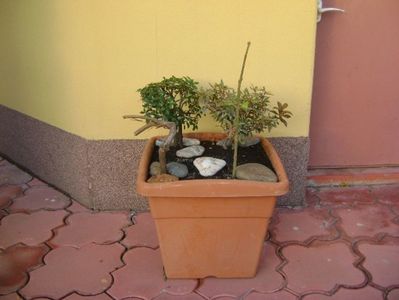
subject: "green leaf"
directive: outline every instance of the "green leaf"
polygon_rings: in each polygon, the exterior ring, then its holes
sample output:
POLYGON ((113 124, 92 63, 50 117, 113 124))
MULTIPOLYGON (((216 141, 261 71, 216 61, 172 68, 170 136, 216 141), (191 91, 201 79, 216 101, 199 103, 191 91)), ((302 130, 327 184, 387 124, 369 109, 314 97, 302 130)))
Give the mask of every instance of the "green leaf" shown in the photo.
POLYGON ((244 111, 248 110, 249 106, 249 102, 247 101, 243 101, 241 104, 241 109, 246 110, 244 111))

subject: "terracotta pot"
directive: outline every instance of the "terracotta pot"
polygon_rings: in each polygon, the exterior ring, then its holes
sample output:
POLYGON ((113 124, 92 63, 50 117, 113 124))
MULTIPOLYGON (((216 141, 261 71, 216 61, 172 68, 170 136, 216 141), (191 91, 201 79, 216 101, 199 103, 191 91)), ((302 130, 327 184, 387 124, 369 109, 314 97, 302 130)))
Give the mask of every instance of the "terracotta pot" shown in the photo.
MULTIPOLYGON (((155 220, 165 272, 168 278, 201 278, 212 276, 223 278, 246 278, 255 276, 263 246, 268 224, 276 203, 276 196, 285 194, 288 190, 288 179, 282 164, 274 148, 266 139, 262 138, 261 142, 264 149, 269 158, 278 177, 278 183, 270 183, 242 180, 205 179, 191 180, 181 180, 176 182, 160 183, 146 183, 149 167, 156 137, 150 139, 145 148, 139 166, 137 182, 137 192, 148 198, 152 215, 155 220)), ((214 141, 222 139, 225 135, 217 133, 196 133, 187 135, 201 140, 214 141)))

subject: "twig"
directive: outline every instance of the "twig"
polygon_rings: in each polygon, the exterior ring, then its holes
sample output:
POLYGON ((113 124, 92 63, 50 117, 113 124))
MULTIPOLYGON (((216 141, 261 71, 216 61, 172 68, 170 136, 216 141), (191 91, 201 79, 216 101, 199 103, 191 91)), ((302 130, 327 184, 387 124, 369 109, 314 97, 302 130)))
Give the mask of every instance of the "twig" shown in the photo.
POLYGON ((160 168, 160 173, 162 174, 166 173, 166 151, 168 151, 170 146, 174 141, 177 132, 175 123, 157 119, 141 115, 126 115, 122 117, 125 119, 132 119, 138 121, 146 121, 146 124, 141 127, 134 132, 136 136, 149 129, 153 127, 157 128, 161 127, 169 129, 169 133, 166 138, 163 142, 159 147, 159 151, 158 152, 159 156, 160 168))
POLYGON ((242 83, 245 66, 248 53, 251 42, 248 42, 242 65, 240 76, 238 82, 236 105, 234 124, 234 151, 233 164, 233 168, 232 177, 235 178, 236 176, 237 160, 238 152, 239 126, 239 116, 241 105, 241 85, 242 83))

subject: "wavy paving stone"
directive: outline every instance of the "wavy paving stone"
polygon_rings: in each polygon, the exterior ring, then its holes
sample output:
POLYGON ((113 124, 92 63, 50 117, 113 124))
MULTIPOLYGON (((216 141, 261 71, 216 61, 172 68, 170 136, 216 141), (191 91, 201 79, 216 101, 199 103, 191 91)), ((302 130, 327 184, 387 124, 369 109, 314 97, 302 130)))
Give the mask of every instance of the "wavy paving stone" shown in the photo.
POLYGON ((37 297, 49 297, 53 299, 58 299, 67 295, 75 291, 82 295, 90 295, 102 293, 111 286, 112 282, 111 272, 123 265, 120 257, 124 250, 122 246, 116 243, 111 245, 99 245, 91 244, 79 249, 71 247, 60 247, 52 251, 44 257, 45 265, 30 272, 30 279, 28 283, 20 292, 25 298, 30 299, 37 297))
MULTIPOLYGON (((143 300, 143 298, 131 297, 127 297, 129 298, 125 298, 122 300, 143 300)), ((112 299, 114 299, 113 297, 112 299)))
POLYGON ((24 192, 30 188, 30 186, 26 184, 22 184, 20 185, 19 185, 22 189, 24 192))
MULTIPOLYGON (((214 299, 211 300, 239 300, 235 297, 227 296, 222 296, 218 297, 214 299)), ((207 298, 204 296, 206 298, 202 298, 208 300, 210 299, 208 298, 207 298)))
POLYGON ((371 190, 371 192, 372 196, 376 198, 378 202, 382 203, 387 204, 399 203, 399 184, 396 184, 392 185, 388 185, 374 186, 371 190))
POLYGON ((120 240, 123 236, 122 227, 129 225, 130 221, 127 213, 103 212, 96 213, 88 212, 74 213, 65 220, 67 225, 56 230, 56 235, 50 242, 50 244, 57 247, 62 246, 67 246, 80 247, 89 243, 104 244, 109 244, 120 240))
POLYGON ((254 292, 251 293, 247 296, 243 298, 246 300, 295 300, 298 298, 297 297, 290 293, 286 291, 282 290, 283 291, 279 291, 272 294, 265 294, 254 292))
POLYGON ((107 292, 116 299, 121 299, 131 297, 135 297, 147 299, 151 299, 162 293, 166 293, 174 295, 187 295, 193 292, 197 285, 197 280, 164 280, 163 273, 163 267, 159 249, 155 250, 143 247, 141 248, 134 248, 128 251, 124 254, 123 259, 126 265, 112 273, 114 280, 112 287, 107 292))
POLYGON ((288 263, 283 266, 283 271, 287 274, 288 288, 296 292, 301 293, 308 291, 323 291, 327 292, 332 290, 337 284, 344 284, 350 286, 357 287, 365 283, 366 279, 363 273, 352 265, 358 258, 350 251, 349 247, 342 243, 326 244, 328 243, 313 243, 311 247, 306 247, 298 245, 291 245, 284 248, 282 252, 288 263))
POLYGON ((399 226, 391 221, 396 217, 388 207, 383 205, 378 205, 361 205, 354 207, 334 209, 333 214, 341 219, 337 224, 351 237, 364 236, 374 237, 376 234, 385 233, 395 236, 399 236, 399 226))
POLYGON ((78 294, 74 293, 62 299, 65 300, 113 300, 111 297, 104 293, 98 295, 92 296, 82 296, 78 294))
POLYGON ((362 265, 371 273, 373 282, 383 287, 387 287, 391 285, 399 285, 399 242, 395 245, 383 245, 363 244, 359 245, 359 249, 362 254, 366 257, 362 265))
POLYGON ((11 164, 6 161, 2 161, 2 162, 0 166, 0 185, 8 184, 11 185, 17 185, 24 184, 28 182, 32 179, 32 176, 21 170, 15 166, 11 164))
POLYGON ((70 201, 72 202, 71 205, 66 208, 69 211, 74 213, 83 212, 91 212, 93 211, 88 208, 87 208, 75 200, 70 201))
MULTIPOLYGON (((238 299, 236 297, 228 296, 218 296, 218 297, 211 300, 236 300, 238 299)), ((204 298, 208 300, 210 298, 204 298)))
MULTIPOLYGON (((154 300, 204 300, 206 299, 197 294, 192 293, 187 295, 172 295, 164 293, 154 298, 154 300)), ((222 299, 217 299, 220 300, 224 300, 222 299)), ((130 298, 128 299, 133 299, 131 298, 130 298)), ((138 298, 137 298, 135 299, 140 299, 138 298)))
POLYGON ((312 238, 317 237, 325 239, 332 239, 339 235, 333 225, 335 220, 329 215, 326 209, 313 208, 299 209, 283 209, 285 208, 279 210, 274 219, 270 229, 274 233, 274 237, 278 242, 291 241, 299 241, 303 242, 312 238))
POLYGON ((156 230, 155 223, 150 213, 141 213, 134 217, 135 221, 135 224, 128 227, 124 229, 126 236, 122 241, 123 244, 129 248, 142 246, 146 247, 155 248, 159 246, 156 230))
POLYGON ((226 295, 238 297, 246 293, 251 290, 255 290, 258 292, 269 292, 280 289, 284 282, 283 277, 275 270, 281 262, 275 253, 275 249, 270 243, 266 243, 264 247, 262 256, 256 277, 247 279, 229 279, 207 278, 203 280, 202 284, 198 290, 200 293, 210 298, 222 295, 226 295))
POLYGON ((0 223, 1 221, 4 217, 8 215, 6 211, 0 209, 0 223))
POLYGON ((52 210, 56 210, 63 209, 70 205, 71 201, 68 197, 54 189, 50 187, 40 186, 28 189, 25 193, 25 196, 18 198, 14 200, 12 205, 7 209, 11 212, 34 211, 41 209, 52 210))
POLYGON ((320 203, 320 199, 318 196, 318 190, 315 188, 310 187, 306 187, 305 193, 306 203, 309 207, 319 207, 320 203))
MULTIPOLYGON (((373 195, 377 200, 379 202, 383 204, 388 205, 396 216, 399 216, 399 184, 394 184, 396 185, 389 185, 377 186, 373 187, 372 191, 371 191, 373 195)), ((397 224, 399 224, 398 221, 397 224)))
POLYGON ((0 160, 0 166, 3 166, 5 164, 11 164, 3 158, 1 159, 0 160))
POLYGON ((320 199, 320 205, 325 206, 331 206, 335 207, 353 205, 360 203, 366 204, 369 203, 369 204, 374 202, 374 198, 367 187, 351 187, 343 188, 329 187, 327 188, 321 188, 317 195, 320 199))
POLYGON ((337 291, 334 295, 330 296, 323 295, 319 294, 312 294, 304 297, 303 300, 357 300, 355 299, 364 300, 370 300, 383 299, 383 295, 382 292, 374 288, 369 286, 359 289, 346 289, 342 288, 337 291))
POLYGON ((48 252, 48 248, 44 246, 32 247, 18 245, 8 248, 4 251, 0 251, 0 295, 15 292, 25 284, 28 280, 28 270, 32 269, 33 267, 41 265, 43 256, 48 252))
POLYGON ((6 197, 1 198, 0 196, 0 209, 4 209, 11 205, 12 201, 10 198, 4 198, 6 197))
POLYGON ((396 203, 392 205, 391 208, 393 212, 396 216, 399 216, 399 203, 396 203))
POLYGON ((36 178, 33 178, 32 180, 27 183, 30 187, 45 186, 49 186, 46 183, 36 178))
POLYGON ((0 186, 0 209, 2 209, 6 208, 12 203, 12 199, 13 199, 22 195, 23 195, 23 191, 21 187, 20 186, 12 185, 3 185, 5 186, 0 186))
POLYGON ((395 300, 399 299, 399 288, 395 289, 394 289, 390 291, 387 297, 388 300, 395 300))
POLYGON ((0 296, 0 300, 24 300, 16 293, 11 293, 13 294, 1 295, 0 296))
POLYGON ((0 233, 1 238, 0 241, 0 248, 4 249, 15 244, 20 243, 30 246, 36 246, 46 241, 52 237, 52 229, 53 229, 64 224, 63 220, 67 214, 67 212, 62 210, 63 211, 40 211, 30 214, 21 213, 11 214, 5 217, 1 220, 0 233))

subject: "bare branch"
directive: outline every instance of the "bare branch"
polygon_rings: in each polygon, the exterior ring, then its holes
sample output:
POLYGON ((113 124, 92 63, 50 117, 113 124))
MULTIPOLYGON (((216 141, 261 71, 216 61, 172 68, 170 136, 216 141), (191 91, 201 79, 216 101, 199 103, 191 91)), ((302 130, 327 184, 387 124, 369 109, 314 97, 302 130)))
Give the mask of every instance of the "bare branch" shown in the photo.
POLYGON ((241 85, 243 80, 243 76, 247 58, 248 53, 251 43, 247 41, 247 46, 242 65, 240 76, 238 81, 237 94, 237 99, 235 105, 235 114, 234 123, 233 127, 235 131, 234 134, 234 143, 233 166, 232 177, 235 178, 236 176, 236 171, 238 158, 237 157, 238 153, 239 123, 239 118, 241 102, 241 85))
POLYGON ((137 121, 141 121, 145 120, 147 123, 135 131, 135 135, 139 135, 140 134, 146 130, 151 128, 153 127, 158 128, 162 127, 170 130, 170 132, 165 141, 164 145, 169 146, 171 142, 168 143, 170 135, 172 134, 172 142, 176 133, 176 125, 174 122, 170 122, 153 118, 141 115, 127 115, 123 116, 124 120, 129 118, 137 121))
POLYGON ((146 130, 151 128, 153 127, 157 127, 153 124, 155 123, 149 122, 151 123, 148 123, 144 125, 138 129, 134 132, 135 136, 139 135, 140 134, 146 130))
POLYGON ((125 119, 132 119, 138 121, 146 121, 147 123, 135 131, 135 135, 139 135, 146 130, 153 127, 157 128, 161 127, 169 129, 169 133, 164 141, 159 148, 159 161, 161 165, 161 174, 166 172, 166 160, 165 153, 173 142, 177 133, 176 123, 170 122, 149 117, 142 115, 126 115, 122 117, 125 119))

